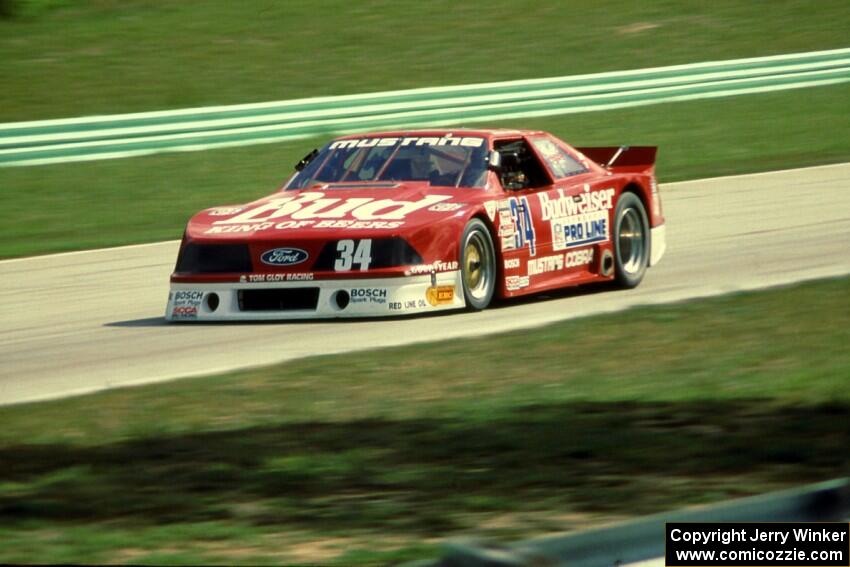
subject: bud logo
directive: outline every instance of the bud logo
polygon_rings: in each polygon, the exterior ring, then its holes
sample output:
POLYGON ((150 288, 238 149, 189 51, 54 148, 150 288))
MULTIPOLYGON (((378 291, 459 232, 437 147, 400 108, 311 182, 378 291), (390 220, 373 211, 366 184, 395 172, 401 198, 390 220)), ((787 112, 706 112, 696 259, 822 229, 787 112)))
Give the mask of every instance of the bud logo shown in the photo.
POLYGON ((278 248, 269 250, 262 254, 261 261, 266 264, 280 266, 287 266, 299 264, 305 261, 309 258, 309 254, 305 251, 297 248, 278 248))
POLYGON ((415 212, 432 206, 438 203, 451 199, 451 195, 428 195, 416 201, 398 201, 390 199, 377 199, 369 197, 344 199, 338 198, 328 198, 325 193, 305 191, 289 196, 272 199, 254 208, 249 209, 231 218, 214 221, 214 225, 277 222, 288 220, 321 219, 342 219, 347 217, 363 221, 383 220, 400 221, 415 212))

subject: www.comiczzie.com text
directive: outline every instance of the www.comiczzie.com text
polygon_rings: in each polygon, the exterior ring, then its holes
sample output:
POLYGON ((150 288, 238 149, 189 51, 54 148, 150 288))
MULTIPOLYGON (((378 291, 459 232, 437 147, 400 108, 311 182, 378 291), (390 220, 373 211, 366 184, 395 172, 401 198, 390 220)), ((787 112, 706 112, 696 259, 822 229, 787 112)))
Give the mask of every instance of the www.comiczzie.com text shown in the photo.
POLYGON ((784 565, 828 567, 850 565, 850 534, 847 523, 668 523, 666 529, 666 566, 691 567, 720 565, 729 566, 784 565))

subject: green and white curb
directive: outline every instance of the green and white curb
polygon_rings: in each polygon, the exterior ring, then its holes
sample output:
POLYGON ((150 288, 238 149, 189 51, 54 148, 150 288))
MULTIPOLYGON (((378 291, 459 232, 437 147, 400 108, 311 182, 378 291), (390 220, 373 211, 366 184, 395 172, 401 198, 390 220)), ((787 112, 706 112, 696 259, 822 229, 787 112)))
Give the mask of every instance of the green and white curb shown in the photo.
POLYGON ((456 125, 463 123, 586 112, 672 102, 759 93, 836 84, 850 81, 850 49, 834 50, 552 78, 430 88, 239 105, 0 124, 0 166, 24 166, 127 157, 173 151, 197 151, 211 148, 276 142, 307 137, 379 129, 456 125))

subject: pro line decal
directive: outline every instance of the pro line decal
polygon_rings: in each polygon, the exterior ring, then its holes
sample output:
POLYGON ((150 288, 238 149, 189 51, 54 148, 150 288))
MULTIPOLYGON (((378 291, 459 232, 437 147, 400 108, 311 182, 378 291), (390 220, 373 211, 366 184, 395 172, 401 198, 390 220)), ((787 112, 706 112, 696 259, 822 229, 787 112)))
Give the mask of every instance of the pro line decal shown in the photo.
POLYGON ((609 212, 613 205, 613 196, 615 192, 613 188, 594 191, 586 183, 583 193, 569 197, 559 188, 557 197, 553 199, 544 193, 538 195, 542 211, 542 219, 551 223, 553 250, 557 251, 598 242, 607 241, 610 237, 609 212))

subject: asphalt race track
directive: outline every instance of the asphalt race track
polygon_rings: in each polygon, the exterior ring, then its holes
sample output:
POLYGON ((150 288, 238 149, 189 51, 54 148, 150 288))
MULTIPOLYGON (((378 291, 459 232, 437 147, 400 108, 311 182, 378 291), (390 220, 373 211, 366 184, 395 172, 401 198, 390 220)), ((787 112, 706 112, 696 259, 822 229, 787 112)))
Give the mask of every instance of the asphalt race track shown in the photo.
POLYGON ((850 273, 850 163, 806 169, 662 185, 664 211, 667 218, 668 252, 660 264, 649 271, 641 287, 628 291, 589 289, 565 291, 552 296, 512 302, 478 313, 461 313, 405 319, 285 323, 167 324, 163 319, 169 278, 176 256, 178 242, 161 243, 4 261, 0 263, 0 277, 4 283, 0 296, 0 404, 51 398, 121 386, 161 381, 308 356, 497 332, 644 304, 661 303, 850 273))

